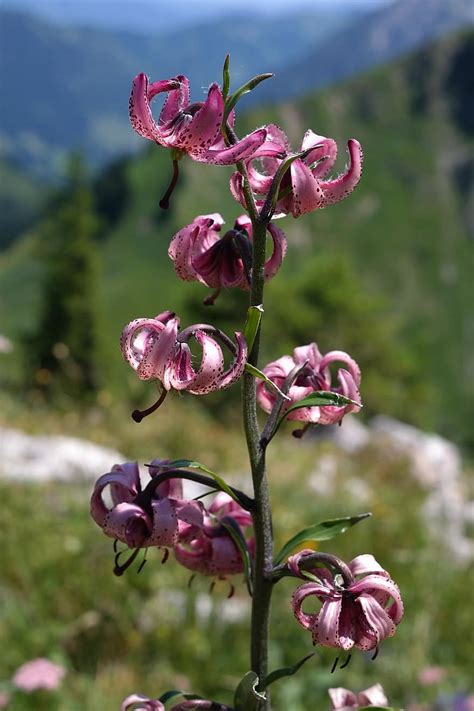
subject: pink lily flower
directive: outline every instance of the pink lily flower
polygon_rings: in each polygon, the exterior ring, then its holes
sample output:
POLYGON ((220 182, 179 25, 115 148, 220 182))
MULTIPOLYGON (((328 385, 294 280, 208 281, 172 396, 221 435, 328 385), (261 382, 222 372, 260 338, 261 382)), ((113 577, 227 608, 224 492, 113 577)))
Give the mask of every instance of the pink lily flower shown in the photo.
POLYGON ((52 662, 46 658, 36 658, 21 665, 16 671, 13 677, 12 682, 15 687, 27 693, 31 693, 41 689, 51 691, 57 689, 60 685, 62 679, 66 673, 65 668, 52 662))
POLYGON ((158 379, 166 391, 172 389, 185 390, 193 394, 200 395, 229 387, 241 376, 244 370, 247 356, 247 345, 241 332, 235 332, 236 344, 213 327, 205 324, 197 324, 185 329, 178 334, 180 321, 171 311, 166 311, 153 318, 141 318, 133 320, 123 330, 121 340, 121 348, 124 357, 142 380, 158 379), (197 370, 193 368, 191 351, 188 342, 191 337, 195 338, 202 350, 201 363, 197 370), (207 333, 208 331, 224 342, 233 355, 233 360, 229 366, 225 368, 223 351, 215 338, 207 333))
POLYGON ((330 688, 328 691, 332 704, 332 711, 353 711, 361 707, 372 706, 383 707, 388 705, 388 700, 381 685, 378 683, 363 691, 356 693, 341 687, 335 688, 330 688))
MULTIPOLYGON (((329 391, 346 396, 360 404, 356 405, 307 407, 294 410, 288 415, 288 419, 323 425, 328 425, 340 422, 346 414, 361 411, 361 400, 359 390, 361 375, 358 364, 344 351, 331 351, 323 356, 315 343, 293 349, 293 357, 286 355, 267 365, 263 370, 266 376, 281 388, 290 372, 297 366, 304 366, 296 378, 288 393, 289 400, 285 402, 282 411, 316 391, 329 391), (338 386, 333 385, 329 366, 335 362, 343 362, 348 368, 340 368, 337 373, 338 386)), ((257 382, 257 402, 265 412, 270 413, 277 398, 275 391, 267 387, 263 380, 257 382)))
MULTIPOLYGON (((122 541, 131 548, 143 548, 153 546, 173 547, 180 539, 186 540, 193 537, 203 525, 203 507, 201 502, 182 500, 182 483, 179 478, 159 484, 154 491, 153 497, 146 497, 142 492, 138 464, 134 462, 128 462, 121 465, 114 465, 111 471, 97 479, 91 499, 91 516, 107 536, 122 541), (107 505, 102 498, 105 487, 110 487, 111 506, 107 505)), ((150 467, 150 476, 159 471, 159 460, 155 461, 156 467, 150 467)))
MULTIPOLYGON (((308 582, 302 585, 293 593, 292 604, 295 617, 302 627, 311 631, 314 644, 348 650, 354 647, 364 650, 374 649, 386 638, 394 635, 404 611, 399 588, 371 554, 359 555, 348 564, 348 571, 349 580, 343 580, 341 575, 335 575, 326 568, 316 567, 310 571, 318 578, 318 582, 308 582), (309 597, 316 597, 323 605, 318 613, 305 614, 302 610, 302 603, 309 597)), ((308 549, 288 558, 288 565, 295 571, 299 571, 298 564, 302 556, 314 553, 308 549)))
MULTIPOLYGON (((337 155, 337 145, 333 139, 317 135, 309 129, 304 136, 299 152, 309 151, 306 157, 295 159, 282 180, 274 217, 282 217, 288 214, 298 217, 302 215, 338 202, 349 195, 357 185, 361 177, 363 156, 361 146, 355 138, 348 141, 350 161, 344 172, 335 178, 327 179, 327 175, 333 166, 337 155)), ((292 154, 287 135, 277 126, 272 124, 267 126, 267 139, 248 161, 249 184, 252 190, 256 195, 266 196, 271 187, 275 175, 282 161, 292 154), (264 172, 259 172, 252 164, 253 159, 260 159, 264 172), (276 146, 281 150, 280 155, 276 155, 276 146)), ((242 175, 238 171, 231 176, 230 189, 235 199, 241 204, 245 206, 242 175)), ((264 197, 257 199, 257 207, 261 208, 264 203, 264 197)))
POLYGON ((132 711, 132 707, 134 711, 165 711, 165 707, 162 702, 157 699, 151 699, 139 694, 132 694, 125 699, 121 704, 120 711, 132 711), (137 704, 141 704, 138 707, 137 704))
MULTIPOLYGON (((237 218, 234 228, 221 237, 219 233, 224 221, 219 213, 197 216, 193 222, 176 233, 171 242, 168 253, 174 264, 178 277, 186 281, 195 280, 215 289, 236 287, 247 290, 251 287, 249 283, 253 234, 251 220, 246 214, 237 218), (247 272, 242 255, 242 249, 247 252, 249 260, 247 272), (240 240, 241 250, 237 241, 240 240)), ((274 225, 270 223, 268 230, 273 241, 273 251, 265 265, 265 280, 271 279, 277 272, 286 253, 287 243, 284 233, 274 225)))
POLYGON ((138 134, 167 148, 178 149, 196 161, 221 165, 229 165, 250 157, 265 140, 267 133, 265 128, 257 129, 234 145, 226 146, 222 137, 221 130, 224 113, 224 100, 219 86, 215 83, 211 84, 206 101, 190 104, 189 80, 184 76, 179 75, 170 79, 150 83, 146 74, 140 73, 133 80, 129 106, 131 125, 138 134), (150 104, 154 97, 162 93, 168 93, 157 123, 153 117, 150 104))
POLYGON ((206 575, 224 578, 230 575, 243 572, 244 566, 241 553, 227 530, 221 523, 231 519, 239 526, 246 539, 249 550, 252 556, 255 544, 252 533, 252 518, 250 513, 245 510, 225 493, 220 492, 213 501, 204 517, 204 525, 195 538, 183 544, 179 543, 174 548, 176 560, 188 569, 206 575))

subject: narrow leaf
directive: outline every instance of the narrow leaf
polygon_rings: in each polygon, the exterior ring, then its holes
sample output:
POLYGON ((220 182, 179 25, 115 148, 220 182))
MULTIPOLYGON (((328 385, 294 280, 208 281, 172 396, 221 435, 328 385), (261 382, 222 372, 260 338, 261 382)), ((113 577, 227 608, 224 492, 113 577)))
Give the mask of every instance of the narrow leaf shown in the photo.
POLYGON ((223 83, 222 94, 225 102, 228 95, 230 84, 230 72, 229 68, 230 62, 230 55, 227 53, 223 67, 223 83))
POLYGON ((351 527, 363 520, 373 515, 369 512, 355 516, 327 520, 308 527, 302 530, 290 539, 283 547, 276 556, 275 561, 277 565, 281 563, 298 547, 302 544, 310 541, 315 542, 329 540, 340 534, 344 533, 351 527))
POLYGON ((256 673, 252 671, 248 671, 243 677, 236 689, 234 697, 234 703, 235 711, 259 711, 262 704, 266 699, 265 693, 260 693, 257 689, 259 683, 259 679, 256 673))
POLYGON ((265 220, 270 218, 273 214, 275 210, 276 204, 279 198, 279 191, 283 178, 293 162, 298 159, 303 159, 313 150, 318 146, 316 146, 299 153, 288 156, 285 160, 282 161, 275 174, 272 183, 261 212, 261 218, 265 220))
POLYGON ((274 671, 269 674, 265 679, 264 688, 267 688, 271 684, 276 681, 284 677, 293 675, 312 657, 315 655, 312 653, 303 658, 292 667, 282 668, 274 671))
POLYGON ((252 562, 247 543, 240 527, 236 521, 230 516, 228 517, 224 517, 220 522, 226 529, 239 550, 243 558, 245 580, 250 597, 252 595, 252 562))
POLYGON ((286 409, 283 415, 281 416, 275 429, 276 432, 289 413, 295 410, 307 407, 324 406, 341 406, 353 404, 361 407, 363 406, 351 399, 339 394, 328 391, 316 391, 296 402, 286 409))
POLYGON ((196 461, 185 459, 171 461, 166 464, 167 468, 182 468, 197 469, 210 476, 218 485, 221 490, 226 492, 232 499, 239 503, 239 499, 222 477, 221 477, 204 465, 196 461))
POLYGON ((290 398, 282 392, 278 386, 261 371, 257 368, 249 363, 246 363, 245 368, 246 372, 253 376, 266 382, 275 392, 286 400, 290 400, 290 398))
POLYGON ((253 90, 258 84, 267 79, 273 77, 272 72, 255 76, 243 85, 226 100, 224 114, 223 124, 225 125, 228 117, 232 110, 243 95, 253 90))
POLYGON ((262 304, 257 306, 251 306, 247 312, 247 317, 244 329, 244 334, 247 344, 249 354, 251 353, 264 311, 262 304))

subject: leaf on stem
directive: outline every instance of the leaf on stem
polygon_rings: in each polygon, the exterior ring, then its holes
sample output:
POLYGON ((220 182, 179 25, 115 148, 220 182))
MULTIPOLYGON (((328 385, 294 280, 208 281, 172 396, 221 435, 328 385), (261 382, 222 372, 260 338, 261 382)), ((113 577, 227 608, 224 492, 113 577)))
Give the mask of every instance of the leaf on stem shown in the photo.
POLYGON ((303 159, 313 150, 319 146, 316 146, 299 153, 291 155, 284 160, 283 160, 275 174, 272 183, 261 212, 261 219, 265 221, 270 219, 274 212, 278 200, 281 197, 279 193, 281 183, 283 178, 293 162, 298 159, 303 159))
POLYGON ((306 542, 317 542, 331 539, 340 534, 344 533, 351 527, 363 520, 373 515, 369 512, 354 516, 327 520, 308 527, 302 530, 290 539, 279 552, 275 559, 275 564, 281 564, 297 547, 306 542))
POLYGON ((286 409, 284 413, 279 420, 274 432, 276 432, 289 413, 295 410, 307 407, 324 406, 333 406, 356 405, 359 409, 362 405, 351 399, 342 395, 329 391, 315 391, 304 398, 296 402, 286 409))
POLYGON ((251 353, 258 330, 260 326, 262 316, 264 312, 263 305, 249 307, 247 313, 247 317, 244 329, 244 334, 247 344, 249 354, 251 353))
POLYGON ((210 476, 218 485, 221 490, 225 492, 235 501, 241 505, 241 502, 236 494, 232 490, 230 486, 226 483, 224 479, 202 464, 196 461, 185 459, 174 460, 166 464, 166 467, 176 469, 182 468, 197 469, 210 476))
POLYGON ((292 667, 281 668, 270 673, 266 678, 264 684, 264 688, 267 688, 271 684, 276 681, 284 677, 293 675, 312 657, 315 655, 312 653, 303 658, 292 667))
POLYGON ((251 375, 255 377, 264 381, 282 397, 286 400, 290 400, 290 398, 282 392, 278 386, 261 371, 250 363, 246 363, 245 367, 245 371, 251 375))
POLYGON ((229 67, 230 63, 230 56, 231 55, 227 54, 224 62, 223 69, 223 78, 222 95, 225 102, 229 94, 230 83, 230 71, 229 67))
POLYGON ((224 113, 223 124, 225 126, 229 115, 242 96, 251 91, 259 84, 266 79, 273 77, 273 73, 266 73, 257 75, 241 86, 226 100, 224 113))
POLYGON ((230 516, 220 520, 220 522, 226 529, 239 550, 243 559, 245 580, 250 597, 252 595, 252 562, 247 543, 240 527, 233 518, 230 516))
POLYGON ((243 677, 236 689, 234 697, 234 703, 235 711, 259 711, 261 705, 265 702, 266 698, 265 694, 258 691, 259 678, 255 672, 249 671, 243 677))

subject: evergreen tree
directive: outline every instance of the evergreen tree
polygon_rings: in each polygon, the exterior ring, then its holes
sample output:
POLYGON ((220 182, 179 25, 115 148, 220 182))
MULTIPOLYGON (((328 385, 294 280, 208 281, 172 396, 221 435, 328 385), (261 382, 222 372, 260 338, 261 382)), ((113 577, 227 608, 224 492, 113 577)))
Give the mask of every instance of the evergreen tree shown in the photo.
POLYGON ((77 398, 86 398, 98 388, 95 365, 96 357, 96 298, 97 257, 94 239, 98 231, 98 219, 94 211, 92 195, 87 185, 81 159, 74 155, 69 161, 67 189, 58 196, 40 230, 39 255, 44 267, 43 292, 37 329, 28 342, 28 366, 34 377, 35 383, 49 395, 57 396, 61 393, 77 398))

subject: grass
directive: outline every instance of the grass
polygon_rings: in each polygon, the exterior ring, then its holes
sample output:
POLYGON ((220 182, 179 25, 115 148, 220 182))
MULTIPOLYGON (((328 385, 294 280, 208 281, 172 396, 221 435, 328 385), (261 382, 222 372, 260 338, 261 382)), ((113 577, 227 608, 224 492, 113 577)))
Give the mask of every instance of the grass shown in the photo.
MULTIPOLYGON (((235 684, 248 668, 248 599, 244 585, 236 577, 237 591, 233 600, 227 600, 228 582, 218 582, 211 595, 208 579, 197 578, 188 589, 189 574, 171 559, 162 566, 160 552, 150 551, 145 569, 138 575, 133 567, 121 578, 114 577, 112 544, 91 521, 88 512, 89 487, 75 482, 34 484, 0 480, 4 514, 0 520, 0 534, 3 540, 0 591, 0 633, 5 651, 0 660, 0 679, 7 680, 21 663, 37 656, 46 656, 67 666, 68 676, 57 694, 14 695, 13 708, 19 711, 54 708, 63 711, 113 709, 133 690, 156 696, 171 688, 181 688, 230 703, 235 684)), ((335 651, 320 648, 297 676, 274 685, 274 708, 298 711, 327 707, 327 687, 336 686, 359 689, 381 681, 393 705, 405 707, 414 702, 432 705, 439 695, 470 691, 470 644, 465 631, 473 626, 473 613, 467 602, 474 583, 473 571, 456 565, 444 548, 442 530, 438 540, 429 537, 421 511, 425 495, 410 478, 405 460, 392 458, 374 445, 352 458, 336 453, 330 443, 311 439, 296 442, 283 429, 271 451, 269 462, 277 548, 297 530, 323 518, 374 511, 374 517, 320 548, 349 559, 362 552, 372 552, 400 585, 407 611, 395 637, 385 642, 375 663, 362 653, 355 653, 349 666, 330 675, 335 651), (436 687, 422 687, 417 680, 420 670, 435 663, 447 669, 445 681, 436 687)), ((145 424, 146 432, 124 418, 103 415, 103 423, 97 427, 97 412, 74 423, 51 413, 41 419, 47 430, 75 433, 123 448, 125 454, 146 461, 149 456, 180 456, 198 458, 222 472, 234 472, 233 478, 249 491, 239 429, 218 428, 192 409, 187 411, 189 436, 175 416, 180 402, 172 404, 145 424), (159 451, 149 448, 155 438, 159 451)), ((297 626, 288 603, 295 582, 285 579, 276 587, 272 617, 271 668, 291 665, 313 650, 309 634, 297 626)), ((35 427, 9 409, 9 423, 35 427)))

